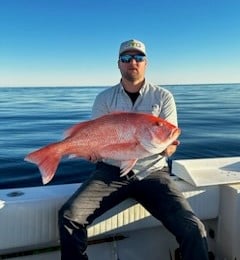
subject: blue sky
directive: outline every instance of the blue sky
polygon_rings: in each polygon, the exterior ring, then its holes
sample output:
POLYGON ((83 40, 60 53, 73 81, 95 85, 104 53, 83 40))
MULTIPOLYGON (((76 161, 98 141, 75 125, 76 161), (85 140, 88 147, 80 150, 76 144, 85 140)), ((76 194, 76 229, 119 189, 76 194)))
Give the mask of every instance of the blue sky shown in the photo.
POLYGON ((147 0, 143 1, 127 0, 16 0, 0 0, 0 86, 90 86, 94 85, 101 86, 116 84, 121 77, 117 66, 118 50, 121 42, 133 38, 141 40, 146 44, 149 62, 146 76, 149 81, 156 84, 233 83, 240 83, 240 0, 147 0))

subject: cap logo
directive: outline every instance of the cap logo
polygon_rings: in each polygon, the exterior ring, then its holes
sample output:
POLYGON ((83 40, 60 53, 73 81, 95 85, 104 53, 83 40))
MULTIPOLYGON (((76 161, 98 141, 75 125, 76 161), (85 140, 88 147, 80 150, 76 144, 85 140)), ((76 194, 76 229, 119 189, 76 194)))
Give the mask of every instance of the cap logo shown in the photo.
POLYGON ((135 42, 131 42, 127 44, 126 44, 124 48, 125 49, 130 47, 137 48, 141 48, 141 43, 135 42))

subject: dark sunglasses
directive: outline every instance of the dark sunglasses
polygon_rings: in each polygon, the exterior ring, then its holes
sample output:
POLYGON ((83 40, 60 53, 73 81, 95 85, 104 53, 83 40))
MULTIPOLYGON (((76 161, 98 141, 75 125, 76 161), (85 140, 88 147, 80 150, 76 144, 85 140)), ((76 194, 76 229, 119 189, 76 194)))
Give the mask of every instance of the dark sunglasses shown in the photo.
POLYGON ((139 54, 134 55, 126 54, 125 55, 121 55, 119 58, 119 60, 123 63, 129 63, 133 59, 137 62, 143 62, 146 58, 146 56, 139 54))

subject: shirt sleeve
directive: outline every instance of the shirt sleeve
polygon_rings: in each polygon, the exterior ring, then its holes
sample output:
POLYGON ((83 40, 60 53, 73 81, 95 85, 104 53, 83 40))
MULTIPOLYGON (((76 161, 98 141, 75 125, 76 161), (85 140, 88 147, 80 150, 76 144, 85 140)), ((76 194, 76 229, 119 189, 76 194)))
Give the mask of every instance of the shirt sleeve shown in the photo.
POLYGON ((105 92, 101 92, 103 93, 98 94, 96 98, 95 99, 92 109, 92 116, 91 114, 92 119, 94 119, 101 116, 106 114, 109 113, 108 105, 107 104, 107 99, 108 101, 106 94, 105 96, 105 92))
POLYGON ((178 126, 177 113, 176 105, 175 100, 172 94, 168 91, 167 90, 164 94, 163 100, 161 114, 160 112, 160 117, 163 118, 176 126, 178 126))

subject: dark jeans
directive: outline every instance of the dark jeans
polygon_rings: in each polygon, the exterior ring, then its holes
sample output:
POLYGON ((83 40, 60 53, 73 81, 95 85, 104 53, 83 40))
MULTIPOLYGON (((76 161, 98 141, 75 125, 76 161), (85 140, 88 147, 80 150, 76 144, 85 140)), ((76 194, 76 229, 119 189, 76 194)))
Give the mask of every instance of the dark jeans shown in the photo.
POLYGON ((59 225, 61 248, 61 260, 77 260, 88 259, 86 254, 87 242, 87 226, 93 222, 93 220, 111 208, 129 197, 133 198, 140 203, 156 218, 161 221, 166 228, 176 237, 180 247, 182 259, 187 260, 204 260, 208 259, 208 252, 205 229, 202 223, 194 214, 190 206, 169 176, 168 167, 154 172, 144 179, 140 181, 133 178, 129 180, 125 177, 120 177, 119 168, 102 163, 99 163, 96 170, 92 175, 76 192, 64 205, 59 212, 59 225))

